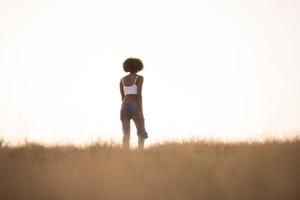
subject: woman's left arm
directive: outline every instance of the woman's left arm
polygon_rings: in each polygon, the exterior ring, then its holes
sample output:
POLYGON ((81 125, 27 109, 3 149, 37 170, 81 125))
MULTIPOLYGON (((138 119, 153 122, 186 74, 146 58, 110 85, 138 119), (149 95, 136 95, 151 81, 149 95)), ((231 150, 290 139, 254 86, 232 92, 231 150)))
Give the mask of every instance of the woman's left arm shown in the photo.
POLYGON ((123 87, 122 79, 121 79, 119 84, 120 90, 122 100, 123 102, 124 96, 125 98, 123 87))

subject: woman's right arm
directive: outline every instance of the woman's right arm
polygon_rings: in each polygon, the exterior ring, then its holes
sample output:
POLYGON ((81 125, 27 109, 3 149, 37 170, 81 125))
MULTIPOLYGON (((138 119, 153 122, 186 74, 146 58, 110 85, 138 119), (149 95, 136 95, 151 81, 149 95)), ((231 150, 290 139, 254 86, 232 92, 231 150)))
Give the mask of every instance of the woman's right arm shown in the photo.
POLYGON ((139 114, 142 119, 144 119, 143 112, 142 97, 142 92, 143 80, 144 80, 142 76, 139 76, 137 83, 137 101, 139 108, 139 114))

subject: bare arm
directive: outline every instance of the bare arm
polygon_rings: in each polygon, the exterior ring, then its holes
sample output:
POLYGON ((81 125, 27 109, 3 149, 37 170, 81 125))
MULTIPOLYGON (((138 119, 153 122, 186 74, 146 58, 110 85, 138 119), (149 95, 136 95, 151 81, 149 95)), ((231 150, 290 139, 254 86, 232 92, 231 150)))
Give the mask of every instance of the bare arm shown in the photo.
POLYGON ((124 96, 125 98, 123 87, 122 79, 121 79, 119 84, 120 88, 120 91, 122 100, 123 102, 124 96))
POLYGON ((144 118, 143 113, 142 98, 142 92, 143 80, 144 80, 142 76, 139 76, 137 83, 137 101, 139 108, 139 114, 141 118, 144 118))

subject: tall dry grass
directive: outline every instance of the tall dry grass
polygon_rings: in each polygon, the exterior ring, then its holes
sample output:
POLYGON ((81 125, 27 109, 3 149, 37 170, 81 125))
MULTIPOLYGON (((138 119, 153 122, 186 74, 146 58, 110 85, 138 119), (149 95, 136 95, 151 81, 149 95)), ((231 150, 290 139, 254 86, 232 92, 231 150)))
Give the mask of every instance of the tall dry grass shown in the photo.
POLYGON ((111 200, 130 200, 163 200, 224 199, 239 199, 243 200, 266 199, 300 199, 300 139, 289 141, 270 141, 263 143, 228 143, 196 141, 178 143, 172 142, 154 145, 141 152, 135 150, 129 151, 123 151, 119 146, 113 145, 96 143, 84 148, 72 146, 58 146, 48 147, 37 144, 27 144, 18 147, 0 146, 0 200, 7 200, 21 199, 26 200, 74 200, 81 199, 92 200, 96 199, 111 200))

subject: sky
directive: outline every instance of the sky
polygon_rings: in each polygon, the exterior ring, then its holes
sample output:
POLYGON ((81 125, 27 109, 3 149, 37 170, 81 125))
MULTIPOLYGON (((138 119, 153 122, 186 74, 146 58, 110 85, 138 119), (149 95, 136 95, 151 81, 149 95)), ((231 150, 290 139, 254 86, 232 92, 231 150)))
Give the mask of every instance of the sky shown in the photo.
MULTIPOLYGON (((95 0, 26 0, 0 0, 0 138, 9 143, 15 144, 24 141, 36 141, 44 143, 69 143, 84 144, 99 140, 111 140, 117 143, 121 141, 122 133, 119 115, 121 102, 119 87, 120 78, 125 75, 122 68, 123 61, 129 57, 138 57, 143 61, 145 69, 140 73, 144 77, 143 99, 146 128, 149 135, 148 144, 170 140, 204 139, 243 140, 270 138, 285 138, 300 135, 300 2, 296 0, 212 0, 208 1, 192 0, 111 0, 107 1, 95 0)), ((136 132, 132 126, 132 144, 137 142, 136 132)))

